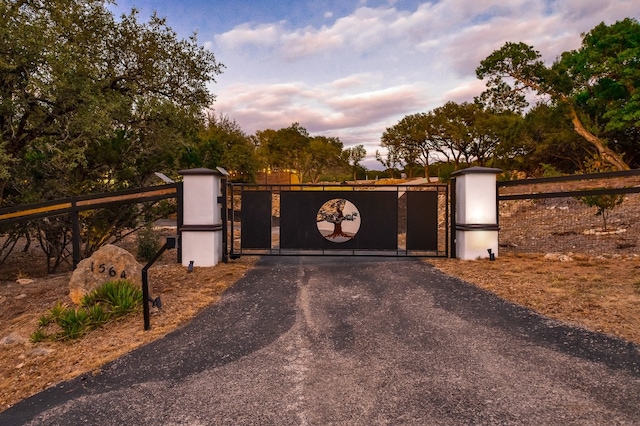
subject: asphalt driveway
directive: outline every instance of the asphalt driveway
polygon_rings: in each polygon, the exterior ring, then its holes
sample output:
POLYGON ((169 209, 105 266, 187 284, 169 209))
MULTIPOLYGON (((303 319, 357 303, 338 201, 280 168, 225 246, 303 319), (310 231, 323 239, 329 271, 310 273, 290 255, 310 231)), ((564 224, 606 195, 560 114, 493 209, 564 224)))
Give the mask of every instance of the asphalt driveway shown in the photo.
POLYGON ((106 366, 99 375, 78 377, 25 400, 0 414, 0 424, 98 424, 102 425, 145 424, 365 425, 378 424, 452 425, 463 424, 640 424, 640 353, 636 345, 549 320, 439 272, 422 261, 407 259, 286 257, 262 259, 255 268, 224 295, 222 302, 205 310, 187 326, 106 366))

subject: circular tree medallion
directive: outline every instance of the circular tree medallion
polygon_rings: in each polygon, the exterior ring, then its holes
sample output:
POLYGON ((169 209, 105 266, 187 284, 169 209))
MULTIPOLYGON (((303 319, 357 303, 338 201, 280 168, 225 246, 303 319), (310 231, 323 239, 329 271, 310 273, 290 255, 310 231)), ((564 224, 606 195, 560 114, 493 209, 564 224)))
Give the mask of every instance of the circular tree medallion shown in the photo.
POLYGON ((342 243, 351 240, 357 233, 360 227, 361 219, 360 213, 354 204, 345 199, 339 198, 335 198, 324 203, 317 213, 317 227, 322 236, 329 241, 336 243, 342 243))

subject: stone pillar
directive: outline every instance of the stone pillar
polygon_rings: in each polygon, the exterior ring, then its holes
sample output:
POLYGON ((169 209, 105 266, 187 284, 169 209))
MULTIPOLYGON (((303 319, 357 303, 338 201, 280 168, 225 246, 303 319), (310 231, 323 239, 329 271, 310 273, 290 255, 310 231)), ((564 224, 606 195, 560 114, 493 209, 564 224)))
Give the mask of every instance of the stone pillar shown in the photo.
POLYGON ((498 216, 496 175, 500 173, 500 169, 477 167, 472 167, 455 172, 451 175, 455 178, 455 237, 456 257, 465 260, 473 260, 481 258, 490 258, 490 252, 497 258, 498 252, 498 216))
POLYGON ((205 168, 184 170, 179 172, 183 177, 183 225, 180 229, 180 243, 182 250, 182 265, 187 267, 191 261, 197 267, 206 267, 215 266, 223 257, 222 218, 222 211, 220 202, 223 174, 218 171, 205 168))

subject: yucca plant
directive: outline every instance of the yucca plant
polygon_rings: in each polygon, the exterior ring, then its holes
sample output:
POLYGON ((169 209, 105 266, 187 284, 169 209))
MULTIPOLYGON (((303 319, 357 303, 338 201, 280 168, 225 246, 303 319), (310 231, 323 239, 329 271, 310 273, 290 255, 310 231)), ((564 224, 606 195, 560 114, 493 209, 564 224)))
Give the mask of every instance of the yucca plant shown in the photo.
POLYGON ((98 303, 102 303, 111 306, 113 310, 121 311, 125 313, 135 309, 137 305, 141 305, 142 297, 142 291, 130 281, 126 280, 118 280, 106 282, 91 293, 85 296, 81 302, 83 306, 87 307, 98 303))
POLYGON ((92 326, 95 328, 99 327, 102 324, 108 321, 111 315, 109 310, 100 304, 96 304, 87 308, 86 308, 90 318, 92 326))
POLYGON ((38 327, 41 328, 47 327, 47 326, 53 322, 53 320, 52 316, 48 315, 44 314, 46 315, 42 315, 38 320, 38 327))
POLYGON ((67 309, 57 320, 58 325, 60 326, 62 330, 57 337, 64 340, 69 339, 74 339, 80 337, 86 333, 91 326, 91 318, 87 310, 81 308, 79 309, 67 309))
POLYGON ((110 299, 110 295, 116 292, 119 285, 120 281, 109 281, 104 283, 95 289, 91 292, 83 296, 81 300, 81 306, 88 307, 101 303, 109 305, 111 304, 110 299))
POLYGON ((33 343, 38 343, 48 339, 49 336, 47 334, 42 328, 39 328, 30 335, 30 341, 33 343))
POLYGON ((106 282, 82 298, 80 308, 76 309, 71 308, 58 301, 51 309, 49 313, 40 317, 38 321, 38 328, 31 336, 32 342, 38 342, 50 338, 61 340, 74 339, 79 337, 108 321, 112 317, 124 316, 142 306, 142 291, 129 280, 118 280, 106 282), (53 336, 47 335, 47 327, 54 323, 62 330, 53 336))
POLYGON ((106 302, 106 300, 102 300, 97 297, 96 298, 95 291, 92 292, 87 294, 86 294, 81 298, 80 302, 80 306, 86 308, 106 302))
POLYGON ((56 320, 68 310, 68 306, 61 302, 59 301, 51 308, 50 313, 50 317, 52 320, 56 320))
POLYGON ((124 315, 134 310, 138 307, 142 305, 142 294, 141 290, 130 285, 123 285, 119 287, 111 300, 113 312, 116 316, 124 315))

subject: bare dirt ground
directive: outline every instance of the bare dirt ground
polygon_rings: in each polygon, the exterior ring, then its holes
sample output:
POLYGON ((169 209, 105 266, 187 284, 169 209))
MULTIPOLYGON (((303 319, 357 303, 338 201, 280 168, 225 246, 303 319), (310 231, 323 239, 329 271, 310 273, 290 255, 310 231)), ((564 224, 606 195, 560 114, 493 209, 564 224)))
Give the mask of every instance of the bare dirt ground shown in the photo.
MULTIPOLYGON (((44 314, 58 301, 70 304, 68 284, 70 273, 47 276, 42 253, 34 244, 26 254, 16 250, 0 270, 0 412, 22 399, 64 380, 98 371, 102 365, 185 324, 203 308, 217 301, 223 291, 244 275, 257 259, 247 257, 211 268, 196 268, 192 274, 175 262, 175 252, 168 251, 150 271, 150 281, 163 303, 163 309, 152 314, 150 331, 143 331, 142 313, 120 319, 75 341, 31 343, 28 337, 35 331, 38 318, 44 314), (20 284, 16 280, 22 278, 33 279, 30 283, 20 284)), ((617 246, 598 254, 572 254, 565 251, 563 256, 546 256, 543 250, 537 254, 501 252, 497 260, 462 261, 451 259, 428 259, 430 263, 444 272, 475 284, 503 298, 528 307, 550 317, 609 334, 640 344, 640 260, 635 245, 627 244, 622 250, 617 246)), ((505 239, 515 240, 525 218, 505 208, 509 218, 501 217, 505 239), (511 227, 512 235, 506 231, 508 219, 516 221, 520 225, 511 227)), ((621 236, 628 240, 636 225, 635 215, 623 224, 629 232, 621 236)), ((567 210, 540 203, 547 213, 567 210)), ((123 246, 135 255, 135 243, 123 246)), ((561 234, 561 238, 576 237, 577 232, 561 234)), ((593 214, 575 214, 591 221, 593 214)))
POLYGON ((446 273, 460 278, 496 294, 502 298, 530 308, 546 316, 568 322, 588 329, 613 335, 640 344, 640 257, 636 255, 623 256, 595 257, 584 255, 574 255, 566 262, 567 256, 551 256, 538 254, 500 255, 494 263, 488 260, 464 261, 453 259, 430 259, 429 263, 446 273))

